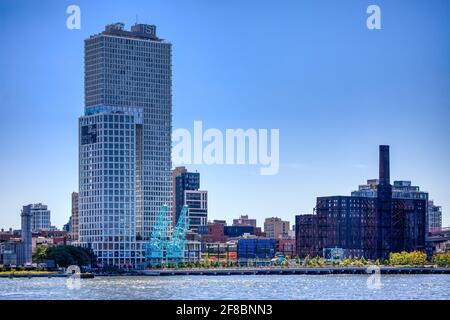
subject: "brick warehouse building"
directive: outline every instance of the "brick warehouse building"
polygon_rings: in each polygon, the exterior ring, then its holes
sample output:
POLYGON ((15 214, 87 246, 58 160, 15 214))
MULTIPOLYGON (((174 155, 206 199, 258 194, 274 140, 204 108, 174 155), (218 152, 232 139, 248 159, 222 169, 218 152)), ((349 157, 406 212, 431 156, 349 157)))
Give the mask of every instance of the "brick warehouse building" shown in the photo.
POLYGON ((365 257, 371 259, 386 259, 390 252, 425 250, 427 199, 404 199, 392 198, 392 187, 390 180, 389 146, 380 146, 379 179, 376 197, 334 196, 317 198, 315 214, 303 215, 296 216, 296 243, 297 253, 299 257, 322 255, 324 248, 342 248, 347 256, 365 257))

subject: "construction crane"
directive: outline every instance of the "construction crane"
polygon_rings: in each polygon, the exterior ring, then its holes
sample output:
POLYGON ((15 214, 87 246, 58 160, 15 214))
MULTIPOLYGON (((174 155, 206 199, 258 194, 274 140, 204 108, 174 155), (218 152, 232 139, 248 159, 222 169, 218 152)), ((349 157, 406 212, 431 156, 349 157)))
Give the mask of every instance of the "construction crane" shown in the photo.
POLYGON ((150 237, 150 241, 146 245, 146 259, 152 263, 158 262, 162 262, 167 241, 167 236, 169 224, 167 216, 167 205, 164 205, 161 209, 159 216, 158 215, 157 220, 150 237))
POLYGON ((185 246, 187 242, 186 238, 186 234, 189 229, 188 206, 184 205, 179 216, 177 223, 173 231, 171 239, 167 244, 167 249, 166 256, 168 260, 175 263, 184 262, 184 256, 185 246))

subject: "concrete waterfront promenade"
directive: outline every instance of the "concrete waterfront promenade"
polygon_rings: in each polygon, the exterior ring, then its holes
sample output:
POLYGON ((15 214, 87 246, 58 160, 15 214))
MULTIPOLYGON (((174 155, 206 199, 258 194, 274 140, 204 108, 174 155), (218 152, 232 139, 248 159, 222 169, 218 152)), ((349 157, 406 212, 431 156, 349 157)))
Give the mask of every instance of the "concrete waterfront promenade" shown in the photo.
MULTIPOLYGON (((363 275, 375 272, 367 267, 283 267, 267 267, 253 268, 249 267, 239 268, 198 269, 161 269, 143 270, 120 273, 82 273, 80 278, 93 278, 99 276, 103 277, 106 276, 215 276, 238 275, 314 275, 359 274, 363 275)), ((450 268, 426 267, 383 267, 380 267, 380 274, 401 274, 405 275, 424 274, 450 274, 450 268)), ((23 278, 46 277, 50 278, 57 277, 67 277, 70 275, 63 273, 31 273, 27 274, 13 273, 1 273, 0 278, 23 278)))
MULTIPOLYGON (((15 272, 10 273, 4 272, 5 273, 0 273, 0 278, 61 278, 68 277, 69 275, 65 273, 56 272, 54 273, 13 273, 15 272)), ((79 278, 94 278, 94 274, 90 273, 81 273, 79 278)))
MULTIPOLYGON (((367 267, 338 267, 332 268, 320 267, 314 268, 310 267, 306 268, 281 268, 271 267, 269 268, 246 268, 214 269, 169 269, 145 270, 140 272, 141 275, 152 276, 165 276, 208 275, 212 276, 217 275, 318 275, 341 274, 364 274, 373 273, 367 267)), ((450 274, 450 268, 411 267, 380 267, 380 274, 450 274)))
POLYGON ((67 275, 63 273, 15 273, 14 272, 10 273, 5 272, 0 274, 0 278, 33 278, 40 277, 38 278, 62 277, 66 277, 67 275))

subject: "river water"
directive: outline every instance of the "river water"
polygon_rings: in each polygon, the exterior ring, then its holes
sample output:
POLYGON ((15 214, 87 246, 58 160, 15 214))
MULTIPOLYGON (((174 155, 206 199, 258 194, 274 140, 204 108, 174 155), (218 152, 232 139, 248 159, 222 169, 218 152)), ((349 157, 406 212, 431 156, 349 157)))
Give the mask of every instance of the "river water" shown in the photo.
POLYGON ((375 288, 367 284, 368 276, 361 275, 238 275, 236 276, 196 276, 128 277, 97 277, 93 279, 81 279, 77 282, 71 282, 64 278, 16 278, 12 279, 0 278, 0 300, 13 299, 162 299, 322 299, 450 299, 450 275, 381 275, 381 287, 375 288))

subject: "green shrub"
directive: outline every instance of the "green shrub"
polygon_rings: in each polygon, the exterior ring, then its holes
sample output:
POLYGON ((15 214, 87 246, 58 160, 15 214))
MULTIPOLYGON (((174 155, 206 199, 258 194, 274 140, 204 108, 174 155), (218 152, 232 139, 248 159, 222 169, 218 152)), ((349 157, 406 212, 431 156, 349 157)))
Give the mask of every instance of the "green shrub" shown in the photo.
POLYGON ((426 253, 419 251, 414 251, 410 252, 402 251, 403 252, 391 253, 390 252, 389 259, 389 263, 392 265, 424 265, 426 262, 426 257, 427 259, 426 253))
POLYGON ((434 263, 441 267, 450 267, 450 251, 447 251, 449 252, 435 254, 433 257, 433 263, 434 263))

